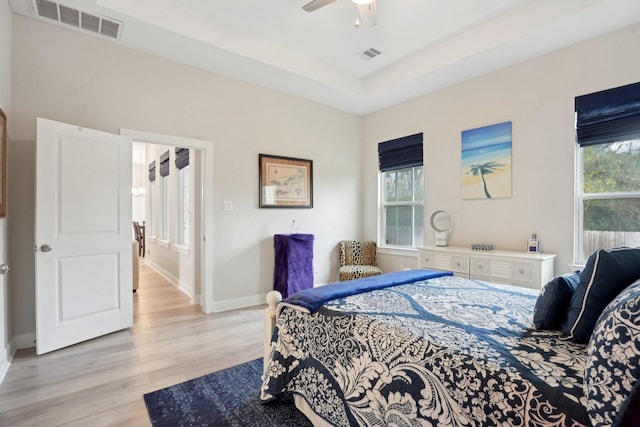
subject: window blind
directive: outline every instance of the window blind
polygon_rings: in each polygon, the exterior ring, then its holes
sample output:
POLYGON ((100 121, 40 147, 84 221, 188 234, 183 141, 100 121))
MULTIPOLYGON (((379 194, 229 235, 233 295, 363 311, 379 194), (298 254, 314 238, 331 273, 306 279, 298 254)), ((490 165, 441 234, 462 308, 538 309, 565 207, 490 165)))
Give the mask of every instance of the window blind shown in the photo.
POLYGON ((148 175, 149 181, 151 181, 152 182, 156 180, 156 164, 155 160, 151 162, 150 161, 148 168, 148 175))
POLYGON ((189 165, 189 149, 185 148, 176 147, 175 150, 175 164, 178 169, 181 169, 189 165))
POLYGON ((576 126, 576 141, 581 146, 586 146, 640 138, 640 83, 636 83, 581 96, 575 98, 576 126))
POLYGON ((423 133, 416 134, 384 142, 378 143, 379 165, 379 170, 382 172, 420 166, 423 166, 423 133))
POLYGON ((167 150, 167 151, 160 155, 160 166, 159 171, 160 175, 164 177, 169 175, 169 150, 167 150))

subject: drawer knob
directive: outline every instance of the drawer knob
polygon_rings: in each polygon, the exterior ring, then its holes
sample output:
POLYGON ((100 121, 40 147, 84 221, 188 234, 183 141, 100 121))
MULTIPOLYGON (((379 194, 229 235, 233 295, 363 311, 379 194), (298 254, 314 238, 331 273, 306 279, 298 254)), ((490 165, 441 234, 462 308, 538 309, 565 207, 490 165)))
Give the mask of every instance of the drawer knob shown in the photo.
POLYGON ((460 267, 461 263, 459 262, 457 262, 456 265, 458 267, 460 267))
POLYGON ((478 269, 482 270, 483 268, 483 266, 482 265, 478 265, 478 269))
POLYGON ((524 274, 524 269, 520 268, 519 271, 520 274, 524 274))

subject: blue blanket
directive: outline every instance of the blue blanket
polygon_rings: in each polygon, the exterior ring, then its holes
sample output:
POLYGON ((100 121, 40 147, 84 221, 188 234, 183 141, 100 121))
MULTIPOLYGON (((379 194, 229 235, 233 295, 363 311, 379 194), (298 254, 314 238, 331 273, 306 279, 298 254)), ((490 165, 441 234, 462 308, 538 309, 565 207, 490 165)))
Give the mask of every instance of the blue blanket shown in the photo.
POLYGON ((406 284, 420 280, 424 280, 437 277, 448 276, 452 276, 453 272, 422 269, 415 270, 406 270, 341 282, 337 282, 318 287, 303 290, 296 293, 283 300, 283 302, 303 307, 311 313, 315 312, 326 302, 334 299, 398 285, 406 284))

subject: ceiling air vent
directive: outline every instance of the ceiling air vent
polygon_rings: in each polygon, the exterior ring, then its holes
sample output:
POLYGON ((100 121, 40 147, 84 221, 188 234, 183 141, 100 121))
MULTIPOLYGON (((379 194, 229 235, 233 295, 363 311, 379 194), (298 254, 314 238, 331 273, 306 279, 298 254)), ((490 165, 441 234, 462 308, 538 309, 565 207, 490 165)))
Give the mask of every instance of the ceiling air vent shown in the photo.
POLYGON ((370 60, 376 57, 382 53, 375 48, 371 48, 361 52, 360 55, 361 58, 366 60, 370 60))
POLYGON ((111 38, 117 39, 122 26, 122 23, 99 16, 85 12, 47 0, 35 0, 36 10, 38 15, 45 18, 80 29, 111 38))

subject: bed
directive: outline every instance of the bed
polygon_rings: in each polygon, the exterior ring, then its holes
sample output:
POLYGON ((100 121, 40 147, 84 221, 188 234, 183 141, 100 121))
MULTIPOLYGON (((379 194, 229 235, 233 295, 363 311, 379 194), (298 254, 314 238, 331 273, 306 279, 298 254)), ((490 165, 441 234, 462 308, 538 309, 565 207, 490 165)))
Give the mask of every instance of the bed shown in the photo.
MULTIPOLYGON (((411 270, 301 291, 278 304, 274 329, 268 347, 261 396, 264 403, 292 396, 297 406, 315 425, 475 426, 582 426, 611 424, 633 387, 637 374, 634 368, 620 376, 620 365, 611 367, 608 375, 602 361, 612 357, 594 342, 578 343, 562 338, 562 331, 536 330, 532 324, 532 314, 540 291, 453 277, 451 273, 428 270, 411 270), (585 387, 585 376, 592 387, 585 387)), ((630 295, 610 311, 623 304, 625 313, 635 310, 635 305, 629 309, 629 299, 640 308, 640 285, 639 281, 630 295)), ((626 333, 634 347, 625 363, 639 365, 638 333, 626 333)), ((615 322, 598 326, 603 343, 611 343, 611 329, 620 328, 615 322)))

